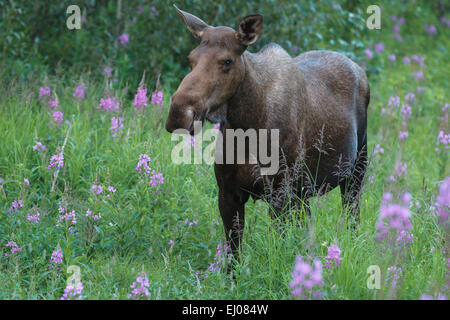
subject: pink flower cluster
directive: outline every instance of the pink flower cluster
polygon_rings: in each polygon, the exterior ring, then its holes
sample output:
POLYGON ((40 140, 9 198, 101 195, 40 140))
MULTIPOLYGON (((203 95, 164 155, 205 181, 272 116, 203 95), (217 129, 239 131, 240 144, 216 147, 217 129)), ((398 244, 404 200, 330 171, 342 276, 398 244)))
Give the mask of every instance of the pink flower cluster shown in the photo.
POLYGON ((85 96, 86 87, 83 83, 82 85, 77 86, 74 91, 73 96, 76 99, 80 101, 84 100, 85 96))
POLYGON ((52 252, 51 257, 49 261, 51 263, 49 264, 50 268, 55 269, 56 269, 57 266, 61 265, 63 257, 63 252, 58 249, 56 249, 52 252))
POLYGON ((112 117, 111 122, 111 128, 110 126, 111 135, 112 137, 116 137, 122 130, 124 126, 123 123, 123 117, 112 117))
POLYGON ((400 161, 396 163, 395 168, 395 175, 391 175, 389 178, 389 181, 394 182, 403 177, 406 175, 407 168, 407 164, 401 161, 400 161))
POLYGON ((314 259, 313 265, 311 265, 303 259, 303 258, 300 254, 296 259, 295 265, 292 274, 293 279, 289 285, 292 290, 291 295, 294 297, 304 297, 308 292, 312 293, 313 298, 320 298, 322 294, 320 291, 314 289, 323 285, 322 276, 322 265, 320 259, 314 259))
POLYGON ((134 108, 141 109, 147 107, 147 88, 141 87, 139 87, 135 96, 134 101, 134 105, 133 103, 134 108))
POLYGON ((429 25, 425 23, 423 27, 424 27, 424 29, 427 33, 428 35, 433 36, 437 33, 437 28, 433 25, 429 25))
POLYGON ((139 299, 144 297, 148 298, 150 294, 148 290, 149 286, 149 281, 148 277, 145 272, 143 272, 139 274, 139 275, 130 287, 132 290, 130 294, 127 296, 131 299, 139 299))
POLYGON ((41 142, 37 141, 39 142, 35 142, 37 143, 32 147, 33 151, 45 151, 47 149, 45 145, 44 146, 41 142))
POLYGON ((27 213, 26 217, 28 221, 32 223, 32 224, 37 223, 40 221, 40 214, 38 210, 36 208, 34 211, 34 214, 30 213, 27 213))
POLYGON ((18 246, 16 242, 12 241, 9 241, 6 245, 7 248, 10 248, 10 253, 5 253, 5 257, 9 257, 9 256, 18 252, 21 252, 22 249, 18 246))
POLYGON ((380 147, 380 144, 377 144, 373 152, 373 155, 380 154, 384 154, 384 149, 380 147))
POLYGON ((14 200, 11 205, 8 211, 8 213, 10 213, 18 210, 23 208, 23 201, 21 200, 14 200))
POLYGON ((90 218, 95 221, 99 221, 101 219, 101 215, 100 211, 98 215, 92 215, 92 213, 90 209, 88 207, 88 210, 86 212, 86 217, 90 218))
POLYGON ((381 114, 388 114, 388 115, 400 106, 400 97, 398 96, 391 96, 389 99, 387 107, 389 108, 382 108, 381 110, 381 114))
POLYGON ((126 47, 128 45, 129 41, 129 35, 126 33, 124 33, 120 35, 119 39, 119 43, 124 46, 126 47))
POLYGON ((401 35, 400 34, 400 27, 405 23, 405 19, 402 17, 398 18, 395 16, 391 16, 391 21, 398 23, 396 24, 395 24, 393 28, 394 38, 398 41, 403 41, 403 39, 401 35))
POLYGON ((189 220, 187 217, 184 222, 186 225, 191 226, 196 225, 194 226, 198 225, 198 221, 197 220, 189 221, 189 220))
MULTIPOLYGON (((99 185, 94 184, 93 183, 90 190, 93 195, 99 196, 104 194, 104 190, 100 183, 99 185)), ((109 186, 105 189, 107 190, 106 197, 109 199, 112 195, 116 193, 117 190, 112 186, 109 186)))
POLYGON ((394 239, 399 244, 412 241, 413 235, 408 233, 412 227, 410 220, 411 213, 409 207, 411 200, 410 194, 406 193, 402 196, 402 200, 403 204, 392 203, 393 196, 389 193, 385 193, 380 208, 380 213, 377 228, 378 232, 377 237, 378 240, 386 240, 391 241, 394 239))
POLYGON ((146 154, 142 154, 139 156, 139 160, 136 169, 137 172, 141 173, 144 177, 148 177, 150 186, 156 186, 161 185, 164 183, 164 179, 162 173, 151 169, 149 165, 150 159, 150 157, 146 154))
POLYGON ((68 283, 64 291, 64 293, 60 300, 80 300, 82 299, 83 285, 81 281, 79 281, 74 284, 70 283, 68 283))
POLYGON ((333 264, 334 261, 336 265, 338 267, 339 267, 341 263, 339 262, 343 259, 340 256, 341 252, 340 247, 335 244, 331 245, 330 245, 328 249, 328 254, 325 258, 325 268, 331 268, 333 264))
POLYGON ((71 234, 73 232, 73 228, 77 223, 76 214, 74 210, 70 212, 68 212, 66 205, 65 205, 60 201, 59 200, 58 205, 59 206, 58 211, 61 215, 59 217, 56 227, 62 227, 61 223, 64 223, 67 227, 68 225, 68 230, 71 234))
MULTIPOLYGON (((211 272, 218 272, 222 266, 226 265, 230 262, 231 256, 231 249, 229 245, 225 244, 226 245, 218 244, 216 249, 216 253, 214 258, 214 262, 208 267, 208 271, 211 272)), ((206 272, 203 276, 205 279, 208 275, 206 272)))
POLYGON ((63 112, 60 111, 56 111, 52 113, 53 118, 56 123, 63 123, 63 112))
POLYGON ((120 102, 116 101, 115 97, 105 97, 100 99, 100 105, 94 108, 101 110, 99 109, 103 109, 105 111, 118 111, 119 107, 119 103, 120 102))
POLYGON ((446 151, 450 149, 450 134, 445 134, 443 130, 440 130, 438 135, 436 144, 437 146, 435 149, 436 153, 437 152, 441 151, 441 147, 442 148, 446 151))
POLYGON ((49 87, 40 87, 40 92, 39 97, 41 100, 44 96, 45 97, 49 98, 51 92, 49 87))
POLYGON ((447 177, 441 184, 439 188, 439 192, 437 197, 436 200, 435 206, 439 217, 439 222, 444 223, 448 222, 449 218, 450 206, 450 177, 447 177))
POLYGON ((55 167, 62 168, 64 164, 64 157, 62 151, 61 153, 53 155, 50 160, 50 165, 49 163, 48 168, 49 170, 55 167))
POLYGON ((402 272, 402 269, 399 267, 394 266, 390 266, 387 270, 387 275, 386 280, 389 284, 390 283, 391 288, 398 288, 400 287, 399 282, 402 272))
POLYGON ((151 98, 151 104, 154 105, 159 105, 162 109, 163 105, 163 92, 161 91, 155 91, 157 92, 153 92, 151 98))

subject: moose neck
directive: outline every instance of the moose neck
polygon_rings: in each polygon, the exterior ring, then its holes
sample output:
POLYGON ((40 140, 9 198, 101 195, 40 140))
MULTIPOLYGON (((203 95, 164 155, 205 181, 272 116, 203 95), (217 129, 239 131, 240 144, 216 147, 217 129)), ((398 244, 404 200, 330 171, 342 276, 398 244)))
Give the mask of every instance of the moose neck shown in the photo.
POLYGON ((233 97, 228 101, 227 112, 227 121, 230 126, 235 129, 242 128, 242 129, 255 128, 266 128, 268 117, 268 110, 265 101, 265 92, 264 88, 266 83, 269 78, 261 65, 259 65, 257 60, 253 54, 245 51, 242 56, 245 67, 245 74, 242 81, 233 97))

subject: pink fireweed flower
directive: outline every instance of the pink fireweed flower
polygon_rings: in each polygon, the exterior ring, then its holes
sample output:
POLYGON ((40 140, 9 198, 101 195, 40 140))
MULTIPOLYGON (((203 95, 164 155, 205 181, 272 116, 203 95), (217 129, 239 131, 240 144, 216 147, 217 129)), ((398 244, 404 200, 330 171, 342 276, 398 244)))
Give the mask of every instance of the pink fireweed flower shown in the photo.
POLYGON ((48 168, 49 170, 53 168, 54 167, 62 168, 64 164, 64 158, 63 153, 59 153, 52 156, 50 160, 50 165, 49 163, 48 168))
POLYGON ((59 221, 62 222, 68 223, 72 225, 76 225, 77 224, 76 215, 74 210, 72 210, 72 211, 63 215, 59 216, 59 221))
POLYGON ((374 49, 376 53, 379 53, 384 51, 384 44, 382 43, 377 43, 376 45, 375 43, 374 49))
MULTIPOLYGON (((136 108, 141 109, 147 107, 147 88, 139 87, 135 96, 133 106, 136 108)), ((153 103, 153 96, 152 98, 152 105, 153 103)))
POLYGON ((151 169, 148 164, 151 160, 149 156, 146 154, 142 154, 139 156, 139 160, 136 169, 137 172, 144 174, 149 174, 151 173, 151 169))
POLYGON ((384 154, 384 149, 380 147, 380 144, 377 144, 373 152, 373 155, 380 154, 384 154))
POLYGON ((293 279, 289 285, 292 290, 291 295, 294 297, 304 297, 308 292, 312 292, 313 297, 319 298, 321 295, 320 291, 315 291, 313 287, 319 287, 323 285, 322 278, 322 265, 319 259, 315 259, 312 267, 308 262, 304 261, 302 256, 300 254, 296 259, 295 265, 292 274, 293 279))
POLYGON ((151 103, 153 105, 160 105, 158 106, 163 107, 163 93, 162 91, 152 92, 151 103))
POLYGON ((414 79, 417 80, 424 79, 424 74, 422 70, 416 72, 414 72, 411 74, 414 79))
POLYGON ((64 293, 60 300, 80 300, 82 299, 83 285, 81 281, 79 281, 74 284, 70 283, 68 283, 64 291, 64 293))
POLYGON ((404 139, 408 138, 409 134, 408 130, 402 130, 404 131, 400 131, 399 134, 398 139, 401 141, 406 140, 404 139))
POLYGON ((169 240, 168 243, 172 248, 174 245, 174 241, 173 240, 169 240))
POLYGON ((436 200, 435 207, 436 207, 439 219, 439 222, 444 223, 445 223, 449 220, 450 206, 450 177, 448 177, 440 184, 438 196, 437 195, 436 200))
POLYGON ((100 99, 100 105, 95 108, 100 109, 104 108, 102 109, 105 111, 118 111, 119 107, 119 103, 120 102, 116 101, 115 97, 107 97, 100 99))
POLYGON ((129 41, 129 35, 127 33, 123 33, 119 38, 119 43, 124 46, 126 47, 128 45, 129 41))
POLYGON ((94 194, 99 195, 103 194, 103 189, 101 185, 100 184, 98 185, 92 184, 90 191, 94 194))
POLYGON ((438 152, 443 148, 443 150, 448 150, 450 147, 450 134, 445 134, 443 130, 440 130, 437 137, 437 141, 436 143, 437 147, 436 147, 435 151, 438 152))
POLYGON ((337 267, 341 266, 340 265, 340 261, 343 259, 340 256, 341 252, 340 248, 335 244, 328 246, 328 254, 325 258, 325 268, 331 268, 331 267, 334 261, 335 262, 337 267))
POLYGON ((30 183, 28 179, 26 178, 24 178, 24 181, 25 185, 30 186, 30 183))
POLYGON ((405 18, 401 17, 397 20, 397 22, 400 26, 404 24, 405 22, 405 18))
POLYGON ((155 186, 162 185, 164 183, 164 179, 162 173, 160 172, 156 173, 153 169, 152 171, 152 175, 149 182, 150 186, 155 186))
POLYGON ((39 98, 42 99, 44 97, 48 97, 49 99, 50 95, 50 88, 48 87, 40 87, 40 91, 39 98))
MULTIPOLYGON (((230 261, 231 257, 231 249, 229 245, 226 245, 218 244, 216 250, 216 252, 213 263, 209 265, 208 270, 210 272, 216 272, 220 271, 221 267, 225 267, 230 261)), ((206 274, 203 276, 205 277, 208 275, 206 274)))
POLYGON ((413 55, 412 57, 412 61, 419 65, 421 67, 425 66, 424 65, 424 62, 425 58, 417 55, 413 55))
MULTIPOLYGON (((411 213, 409 209, 409 203, 397 204, 391 202, 392 198, 391 194, 388 193, 383 195, 383 200, 380 209, 379 218, 377 224, 377 231, 378 229, 377 239, 380 240, 396 241, 397 243, 408 242, 412 239, 412 235, 407 235, 407 233, 412 227, 410 220, 411 213)), ((405 198, 402 200, 407 200, 407 197, 405 198)))
POLYGON ((53 119, 58 123, 63 123, 63 112, 59 111, 57 111, 52 113, 53 119))
POLYGON ((400 161, 396 163, 395 168, 395 176, 390 176, 389 180, 392 182, 398 181, 396 180, 403 177, 404 177, 406 173, 407 168, 407 164, 401 161, 400 161))
POLYGON ((52 109, 57 109, 58 107, 58 100, 56 99, 49 99, 48 103, 49 107, 54 108, 52 109))
POLYGON ((412 92, 410 92, 405 95, 405 100, 411 103, 414 102, 416 102, 415 94, 412 92))
POLYGON ((112 197, 110 196, 116 193, 114 192, 118 191, 112 186, 108 186, 107 190, 108 190, 109 193, 105 196, 109 199, 112 197))
POLYGON ((403 59, 403 63, 406 65, 410 64, 411 61, 409 57, 407 56, 406 55, 403 59))
POLYGON ((128 294, 128 296, 131 300, 131 298, 135 299, 146 298, 150 296, 150 294, 148 290, 149 286, 149 281, 148 277, 145 272, 141 272, 134 282, 132 284, 130 287, 132 290, 130 294, 128 294))
POLYGON ((10 253, 5 253, 5 257, 9 257, 9 256, 19 252, 21 252, 22 248, 19 247, 16 242, 12 241, 9 241, 6 245, 7 248, 10 248, 10 253))
POLYGON ((445 294, 438 294, 437 298, 435 299, 434 298, 432 295, 423 294, 419 299, 420 300, 447 300, 447 298, 445 294))
POLYGON ((393 29, 393 33, 398 33, 400 31, 400 27, 397 23, 396 25, 394 25, 393 29))
POLYGON ((397 41, 401 42, 403 41, 403 37, 397 32, 398 33, 394 33, 394 37, 397 41))
POLYGON ((86 212, 86 217, 90 218, 95 221, 99 221, 101 219, 101 215, 100 211, 98 215, 92 215, 92 211, 88 208, 86 212))
POLYGON ((424 28, 428 35, 433 36, 436 34, 437 30, 435 26, 433 25, 424 24, 424 28))
POLYGON ((27 213, 26 217, 28 221, 32 223, 33 224, 38 223, 40 221, 40 217, 39 219, 40 214, 38 210, 36 208, 34 211, 34 215, 33 213, 27 213))
POLYGON ((387 270, 387 275, 386 280, 389 284, 390 283, 391 288, 395 288, 396 289, 400 287, 399 282, 402 273, 402 269, 399 267, 394 266, 390 266, 387 270))
POLYGON ((364 52, 367 56, 369 59, 369 60, 373 58, 373 54, 372 49, 371 51, 368 47, 364 52))
POLYGON ((51 257, 49 260, 50 264, 49 263, 50 268, 56 269, 57 266, 61 265, 63 257, 63 252, 58 249, 56 249, 52 252, 51 257))
POLYGON ((33 149, 33 151, 45 151, 47 149, 45 145, 44 145, 40 142, 36 142, 36 144, 32 147, 33 149))
POLYGON ((396 61, 396 55, 394 54, 392 54, 388 56, 388 59, 393 62, 396 61))
POLYGON ((111 128, 110 126, 111 135, 112 137, 116 137, 122 130, 124 126, 123 123, 123 117, 112 117, 111 122, 111 128))
POLYGON ((85 85, 80 85, 75 88, 73 95, 74 98, 79 100, 80 101, 84 100, 85 96, 85 92, 86 88, 85 85))
POLYGON ((389 99, 388 103, 388 107, 392 108, 390 109, 396 108, 400 106, 400 97, 398 96, 391 96, 389 99))
POLYGON ((113 74, 112 73, 113 68, 109 67, 105 67, 103 70, 103 75, 107 75, 105 76, 109 77, 113 74))
POLYGON ((23 208, 23 201, 21 200, 14 200, 11 205, 8 211, 8 213, 14 212, 18 210, 23 208))
POLYGON ((194 220, 190 222, 188 218, 186 218, 184 222, 186 225, 193 226, 195 225, 196 226, 198 225, 198 221, 196 220, 194 220))

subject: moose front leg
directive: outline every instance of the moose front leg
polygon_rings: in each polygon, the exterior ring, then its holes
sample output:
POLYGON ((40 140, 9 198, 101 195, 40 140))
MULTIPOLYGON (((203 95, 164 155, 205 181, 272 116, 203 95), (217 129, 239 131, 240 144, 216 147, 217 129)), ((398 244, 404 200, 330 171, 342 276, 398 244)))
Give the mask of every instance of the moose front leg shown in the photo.
MULTIPOLYGON (((249 194, 242 191, 231 191, 219 190, 219 208, 224 226, 227 242, 230 246, 232 254, 236 261, 240 262, 239 251, 244 228, 245 218, 245 204, 249 197, 249 194)), ((227 272, 231 271, 230 265, 227 272)))

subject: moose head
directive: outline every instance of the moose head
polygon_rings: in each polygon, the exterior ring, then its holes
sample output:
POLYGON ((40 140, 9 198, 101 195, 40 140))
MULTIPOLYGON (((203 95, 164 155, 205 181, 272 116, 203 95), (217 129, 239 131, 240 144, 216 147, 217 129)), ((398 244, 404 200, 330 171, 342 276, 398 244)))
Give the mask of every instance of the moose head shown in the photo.
POLYGON ((263 24, 263 16, 259 14, 249 15, 242 19, 238 25, 237 31, 229 27, 222 26, 216 27, 210 26, 195 16, 174 7, 191 33, 201 42, 188 56, 191 72, 186 75, 173 95, 170 109, 166 124, 166 130, 172 132, 177 129, 187 129, 193 136, 194 126, 194 120, 203 122, 206 118, 212 121, 219 122, 218 115, 226 112, 227 102, 235 93, 245 77, 245 64, 242 55, 248 46, 252 45, 259 39, 263 24))

